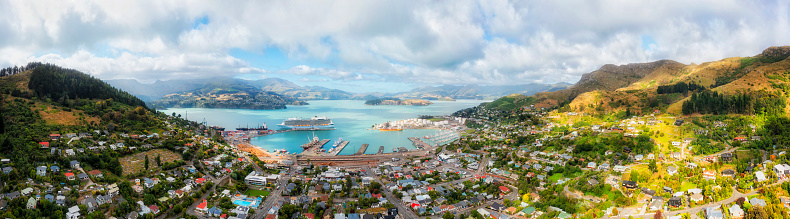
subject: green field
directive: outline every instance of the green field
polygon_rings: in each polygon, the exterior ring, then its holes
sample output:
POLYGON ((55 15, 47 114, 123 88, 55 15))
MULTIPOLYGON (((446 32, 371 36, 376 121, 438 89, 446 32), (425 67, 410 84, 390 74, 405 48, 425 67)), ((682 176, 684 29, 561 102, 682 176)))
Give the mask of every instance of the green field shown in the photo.
POLYGON ((268 196, 270 192, 268 191, 260 190, 248 189, 244 194, 248 196, 259 197, 259 196, 266 197, 268 196))
POLYGON ((562 175, 561 173, 555 173, 555 174, 549 177, 548 180, 551 182, 556 182, 561 179, 562 175))
POLYGON ((698 186, 693 183, 686 181, 684 181, 681 186, 680 189, 680 191, 688 191, 688 189, 692 189, 697 188, 697 187, 698 186))

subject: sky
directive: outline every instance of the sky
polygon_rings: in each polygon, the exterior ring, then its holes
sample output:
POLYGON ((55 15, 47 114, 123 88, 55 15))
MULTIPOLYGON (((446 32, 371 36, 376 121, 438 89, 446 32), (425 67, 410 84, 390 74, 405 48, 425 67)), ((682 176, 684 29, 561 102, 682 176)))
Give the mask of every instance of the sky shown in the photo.
POLYGON ((675 0, 651 1, 616 0, 513 1, 500 0, 402 1, 376 0, 302 1, 298 0, 234 1, 201 1, 159 0, 117 1, 55 0, 49 1, 9 0, 0 3, 0 67, 22 65, 34 61, 52 63, 82 71, 104 80, 133 79, 146 83, 163 80, 227 76, 247 79, 284 78, 300 85, 316 85, 356 92, 398 92, 422 86, 451 85, 515 85, 533 83, 575 83, 584 74, 595 70, 606 64, 622 64, 671 59, 687 64, 719 60, 727 57, 756 55, 767 47, 790 45, 789 1, 675 0))

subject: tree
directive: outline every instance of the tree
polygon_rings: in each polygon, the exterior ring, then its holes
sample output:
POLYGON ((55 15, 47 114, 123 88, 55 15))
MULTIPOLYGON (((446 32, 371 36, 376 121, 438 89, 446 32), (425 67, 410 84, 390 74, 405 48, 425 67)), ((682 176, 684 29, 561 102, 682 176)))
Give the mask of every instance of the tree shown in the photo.
POLYGON ((161 168, 161 160, 160 155, 157 155, 155 158, 155 159, 157 166, 160 166, 161 168))
POLYGON ((149 168, 149 158, 147 154, 145 155, 144 166, 146 170, 149 168))
POLYGON ((657 165, 655 160, 651 160, 649 163, 649 168, 653 173, 657 172, 657 165))
POLYGON ((766 219, 770 217, 768 215, 762 207, 755 205, 746 213, 745 218, 746 219, 766 219))
POLYGON ((453 219, 455 218, 454 215, 449 212, 447 212, 441 217, 444 219, 453 219))
POLYGON ((531 197, 530 197, 529 193, 527 193, 523 195, 522 198, 522 202, 527 202, 529 201, 531 197))
POLYGON ((663 218, 662 213, 660 210, 658 211, 654 214, 654 219, 661 219, 663 218))

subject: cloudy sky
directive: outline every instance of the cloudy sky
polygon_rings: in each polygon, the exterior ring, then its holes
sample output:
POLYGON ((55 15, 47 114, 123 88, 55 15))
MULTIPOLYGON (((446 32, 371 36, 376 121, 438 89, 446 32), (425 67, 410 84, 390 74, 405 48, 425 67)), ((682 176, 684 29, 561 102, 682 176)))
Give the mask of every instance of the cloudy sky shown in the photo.
POLYGON ((495 0, 473 1, 460 0, 444 1, 300 1, 296 0, 270 1, 101 1, 63 0, 46 1, 13 0, 0 2, 0 66, 22 65, 31 61, 49 62, 80 70, 103 79, 136 79, 142 82, 200 77, 227 76, 251 79, 274 77, 284 78, 301 85, 317 85, 359 92, 383 91, 394 92, 427 85, 460 84, 510 85, 532 83, 575 82, 584 74, 605 65, 671 59, 690 64, 736 56, 753 56, 769 46, 790 45, 790 27, 787 0, 771 1, 752 0, 744 1, 719 0, 705 1, 674 0, 654 1, 614 0, 513 1, 495 0))

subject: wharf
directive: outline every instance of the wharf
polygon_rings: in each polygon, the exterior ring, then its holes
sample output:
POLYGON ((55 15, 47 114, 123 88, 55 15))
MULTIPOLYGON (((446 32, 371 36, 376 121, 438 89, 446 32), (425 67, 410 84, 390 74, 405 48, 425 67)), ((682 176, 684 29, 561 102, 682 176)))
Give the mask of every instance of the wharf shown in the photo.
POLYGON ((327 139, 322 139, 324 140, 310 142, 302 146, 303 147, 305 151, 316 149, 320 149, 331 140, 327 139))
POLYGON ((349 141, 342 141, 330 154, 330 155, 335 156, 345 148, 349 143, 349 141))
POLYGON ((380 146, 378 151, 377 154, 383 154, 384 148, 384 146, 380 146))
POLYGON ((370 144, 362 144, 358 151, 353 155, 362 155, 364 154, 366 150, 369 145, 370 144))
POLYGON ((421 149, 428 147, 430 146, 419 138, 415 137, 410 137, 408 138, 411 142, 412 140, 413 145, 418 148, 421 149))

